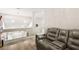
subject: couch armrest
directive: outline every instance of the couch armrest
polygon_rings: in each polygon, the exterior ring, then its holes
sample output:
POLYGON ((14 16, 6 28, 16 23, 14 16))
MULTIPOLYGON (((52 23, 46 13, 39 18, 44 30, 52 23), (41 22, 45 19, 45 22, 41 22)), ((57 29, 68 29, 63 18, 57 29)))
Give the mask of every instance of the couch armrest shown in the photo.
POLYGON ((39 34, 41 35, 36 35, 36 36, 35 40, 37 49, 41 49, 39 48, 40 46, 39 41, 42 40, 43 40, 47 37, 46 36, 45 34, 39 34))
POLYGON ((42 34, 40 35, 36 35, 36 39, 38 40, 41 39, 45 39, 46 38, 46 34, 42 34))

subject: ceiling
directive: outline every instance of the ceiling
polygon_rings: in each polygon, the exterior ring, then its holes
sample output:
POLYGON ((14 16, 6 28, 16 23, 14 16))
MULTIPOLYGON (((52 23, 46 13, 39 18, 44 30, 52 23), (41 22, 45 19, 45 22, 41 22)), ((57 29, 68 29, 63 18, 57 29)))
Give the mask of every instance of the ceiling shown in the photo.
POLYGON ((40 11, 45 9, 40 8, 0 8, 0 14, 3 14, 1 15, 6 14, 14 15, 27 16, 32 16, 33 12, 40 12, 40 11))

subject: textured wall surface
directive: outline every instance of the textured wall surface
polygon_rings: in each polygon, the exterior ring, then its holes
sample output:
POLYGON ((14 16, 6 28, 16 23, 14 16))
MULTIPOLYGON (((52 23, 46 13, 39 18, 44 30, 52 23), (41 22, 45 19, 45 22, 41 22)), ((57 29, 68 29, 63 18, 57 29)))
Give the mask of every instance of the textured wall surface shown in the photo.
POLYGON ((67 9, 63 8, 65 9, 59 8, 53 8, 51 9, 47 9, 46 15, 47 19, 47 27, 57 27, 69 29, 79 29, 79 8, 75 8, 71 9, 72 8, 65 8, 67 9))

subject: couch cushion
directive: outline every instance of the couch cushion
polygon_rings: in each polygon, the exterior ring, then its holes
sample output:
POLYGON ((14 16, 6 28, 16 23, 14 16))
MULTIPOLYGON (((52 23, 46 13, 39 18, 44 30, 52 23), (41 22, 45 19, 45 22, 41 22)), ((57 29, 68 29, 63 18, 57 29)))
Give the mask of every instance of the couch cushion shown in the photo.
POLYGON ((46 49, 48 46, 48 41, 45 39, 41 40, 40 41, 39 39, 38 44, 40 44, 40 46, 44 46, 46 49))
POLYGON ((56 40, 56 35, 51 33, 47 33, 47 39, 48 39, 52 41, 56 40))
POLYGON ((74 39, 74 40, 71 38, 69 38, 68 43, 68 48, 73 49, 79 50, 79 40, 78 39, 74 39))
POLYGON ((56 40, 56 39, 58 35, 59 30, 56 28, 49 28, 47 31, 47 39, 51 40, 52 41, 56 40))
POLYGON ((79 30, 74 30, 70 31, 70 37, 77 39, 79 39, 79 30))
POLYGON ((66 46, 63 42, 58 41, 54 41, 51 43, 63 49, 67 47, 66 46))
POLYGON ((67 47, 68 48, 74 50, 72 49, 76 50, 79 50, 79 30, 71 30, 69 34, 69 37, 67 47))
POLYGON ((60 48, 61 49, 65 49, 66 47, 68 35, 68 30, 62 29, 60 29, 59 34, 60 35, 56 38, 58 39, 52 42, 52 46, 56 49, 60 48), (58 46, 56 48, 53 46, 58 46))
POLYGON ((68 37, 68 30, 62 29, 61 29, 59 33, 59 35, 57 39, 59 41, 65 43, 67 43, 68 37))
POLYGON ((53 44, 49 41, 44 39, 45 40, 39 40, 39 42, 38 42, 40 46, 42 46, 44 49, 49 50, 61 50, 61 48, 53 44))
POLYGON ((52 44, 54 45, 50 45, 49 44, 48 49, 53 50, 62 50, 62 48, 58 47, 59 46, 52 44))

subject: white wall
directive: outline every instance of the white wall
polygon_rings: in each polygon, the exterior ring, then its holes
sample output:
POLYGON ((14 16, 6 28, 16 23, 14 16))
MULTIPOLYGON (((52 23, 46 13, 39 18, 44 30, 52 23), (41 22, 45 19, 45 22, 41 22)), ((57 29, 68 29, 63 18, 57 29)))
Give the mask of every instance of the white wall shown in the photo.
POLYGON ((46 14, 47 23, 47 27, 56 27, 68 29, 79 29, 79 8, 75 9, 71 9, 67 8, 65 9, 59 8, 61 9, 55 8, 51 8, 53 9, 47 9, 46 14))
POLYGON ((33 14, 34 18, 33 17, 34 21, 34 30, 35 34, 45 33, 44 32, 46 26, 45 23, 46 25, 45 14, 45 9, 36 9, 33 14), (36 24, 38 24, 38 27, 36 27, 36 24))

